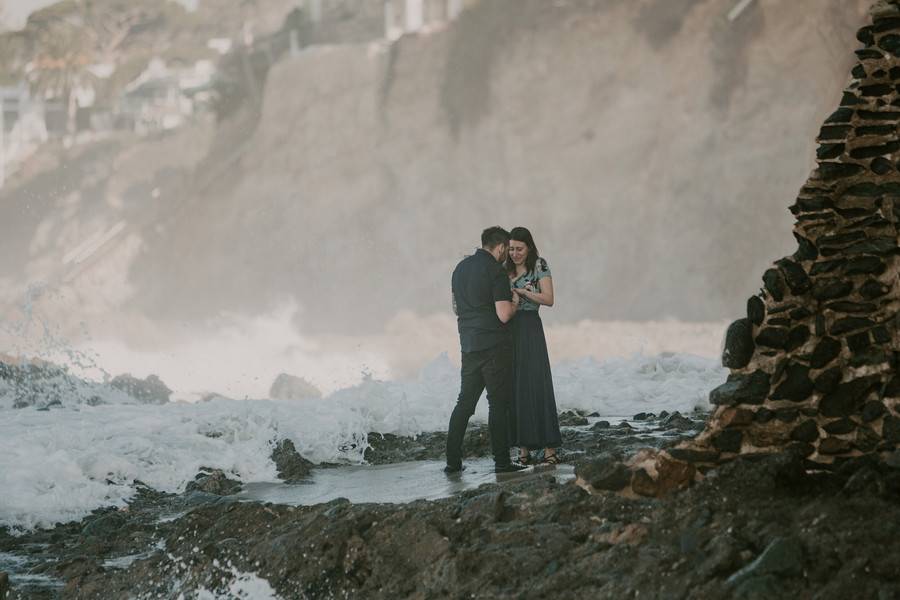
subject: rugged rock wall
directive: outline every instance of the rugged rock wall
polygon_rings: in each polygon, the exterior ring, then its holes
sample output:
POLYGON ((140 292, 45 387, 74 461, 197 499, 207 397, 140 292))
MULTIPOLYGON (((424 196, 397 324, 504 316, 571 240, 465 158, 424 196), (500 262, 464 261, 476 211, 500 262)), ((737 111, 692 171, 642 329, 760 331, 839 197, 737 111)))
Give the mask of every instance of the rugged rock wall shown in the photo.
POLYGON ((791 447, 816 464, 837 464, 849 457, 892 450, 900 443, 900 378, 897 374, 900 339, 897 317, 900 304, 898 226, 900 219, 900 137, 900 2, 880 1, 872 9, 873 23, 861 29, 856 37, 864 46, 855 52, 858 59, 838 109, 827 118, 819 133, 818 166, 804 186, 791 210, 796 217, 794 235, 800 245, 795 253, 776 262, 763 276, 763 289, 747 301, 747 317, 730 325, 722 362, 733 370, 727 382, 711 393, 711 402, 718 406, 709 425, 692 450, 673 451, 675 455, 707 461, 791 447))

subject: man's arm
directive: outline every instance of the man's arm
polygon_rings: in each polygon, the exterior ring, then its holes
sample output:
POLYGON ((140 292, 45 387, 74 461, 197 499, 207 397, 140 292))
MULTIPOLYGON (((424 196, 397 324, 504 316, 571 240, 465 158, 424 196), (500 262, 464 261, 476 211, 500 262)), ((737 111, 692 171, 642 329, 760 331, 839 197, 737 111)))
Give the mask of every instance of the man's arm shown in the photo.
POLYGON ((512 293, 509 278, 504 270, 498 267, 492 283, 493 291, 493 296, 495 303, 495 311, 498 318, 504 324, 510 321, 516 313, 518 306, 518 297, 512 293))
POLYGON ((511 301, 495 301, 495 309, 498 319, 503 323, 508 323, 515 315, 518 308, 518 303, 511 301))

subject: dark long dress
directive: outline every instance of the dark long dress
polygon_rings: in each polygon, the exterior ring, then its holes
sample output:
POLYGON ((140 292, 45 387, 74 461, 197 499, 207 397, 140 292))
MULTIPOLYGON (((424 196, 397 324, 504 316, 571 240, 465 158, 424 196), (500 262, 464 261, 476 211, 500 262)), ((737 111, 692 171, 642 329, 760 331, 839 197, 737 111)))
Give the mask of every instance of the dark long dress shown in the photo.
MULTIPOLYGON (((527 448, 557 448, 562 444, 549 359, 545 336, 537 305, 524 301, 512 322, 514 367, 513 398, 511 405, 511 445, 527 448)), ((549 276, 549 269, 543 259, 539 259, 536 273, 528 273, 513 282, 514 287, 523 287, 530 282, 534 285, 539 285, 539 279, 549 276)))

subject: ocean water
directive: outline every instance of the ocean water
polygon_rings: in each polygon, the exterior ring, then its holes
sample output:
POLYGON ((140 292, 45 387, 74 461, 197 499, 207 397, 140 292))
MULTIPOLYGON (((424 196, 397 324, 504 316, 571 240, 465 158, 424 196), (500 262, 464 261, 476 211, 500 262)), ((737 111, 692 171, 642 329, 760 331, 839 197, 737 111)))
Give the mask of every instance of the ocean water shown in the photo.
MULTIPOLYGON (((445 429, 458 391, 459 371, 446 354, 439 355, 411 380, 383 381, 368 376, 360 384, 340 389, 318 400, 286 401, 218 398, 207 402, 143 405, 97 382, 77 383, 59 396, 61 403, 42 409, 32 407, 13 409, 13 388, 0 386, 0 525, 17 532, 82 518, 100 506, 124 506, 134 493, 136 479, 162 491, 180 492, 201 467, 218 468, 245 482, 277 482, 276 470, 269 457, 274 442, 285 437, 293 440, 299 452, 314 462, 340 462, 352 465, 362 465, 369 432, 409 435, 445 429)), ((559 409, 575 408, 612 416, 628 416, 644 411, 708 409, 707 392, 725 380, 726 372, 716 360, 685 354, 664 353, 656 355, 604 360, 586 359, 564 362, 554 366, 554 380, 559 409)), ((487 403, 482 399, 473 421, 486 421, 487 403)))

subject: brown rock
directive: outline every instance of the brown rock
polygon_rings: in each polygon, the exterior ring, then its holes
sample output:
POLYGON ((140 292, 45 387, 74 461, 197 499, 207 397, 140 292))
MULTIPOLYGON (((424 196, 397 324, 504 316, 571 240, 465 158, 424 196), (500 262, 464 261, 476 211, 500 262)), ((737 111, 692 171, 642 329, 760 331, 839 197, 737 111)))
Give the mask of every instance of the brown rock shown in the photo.
POLYGON ((696 469, 692 464, 682 461, 676 460, 663 451, 658 455, 657 464, 657 483, 659 495, 665 495, 673 491, 687 487, 693 482, 696 473, 696 469))
POLYGON ((773 419, 765 423, 756 423, 748 427, 744 431, 744 441, 758 448, 764 448, 774 446, 784 446, 788 444, 790 440, 790 434, 793 427, 791 423, 786 423, 777 419, 773 419))
POLYGON ((632 545, 638 545, 647 535, 648 531, 646 526, 638 523, 631 523, 619 528, 593 536, 596 541, 613 545, 623 544, 632 545))
POLYGON ((828 437, 821 440, 818 447, 819 453, 829 455, 842 454, 850 451, 852 445, 846 440, 834 437, 828 437))
POLYGON ((746 409, 733 407, 723 407, 719 413, 718 418, 718 424, 724 428, 741 426, 750 424, 753 420, 754 416, 752 411, 746 409))
POLYGON ((645 469, 641 468, 636 470, 632 475, 631 486, 634 493, 642 496, 655 497, 659 496, 659 487, 657 483, 645 469))

